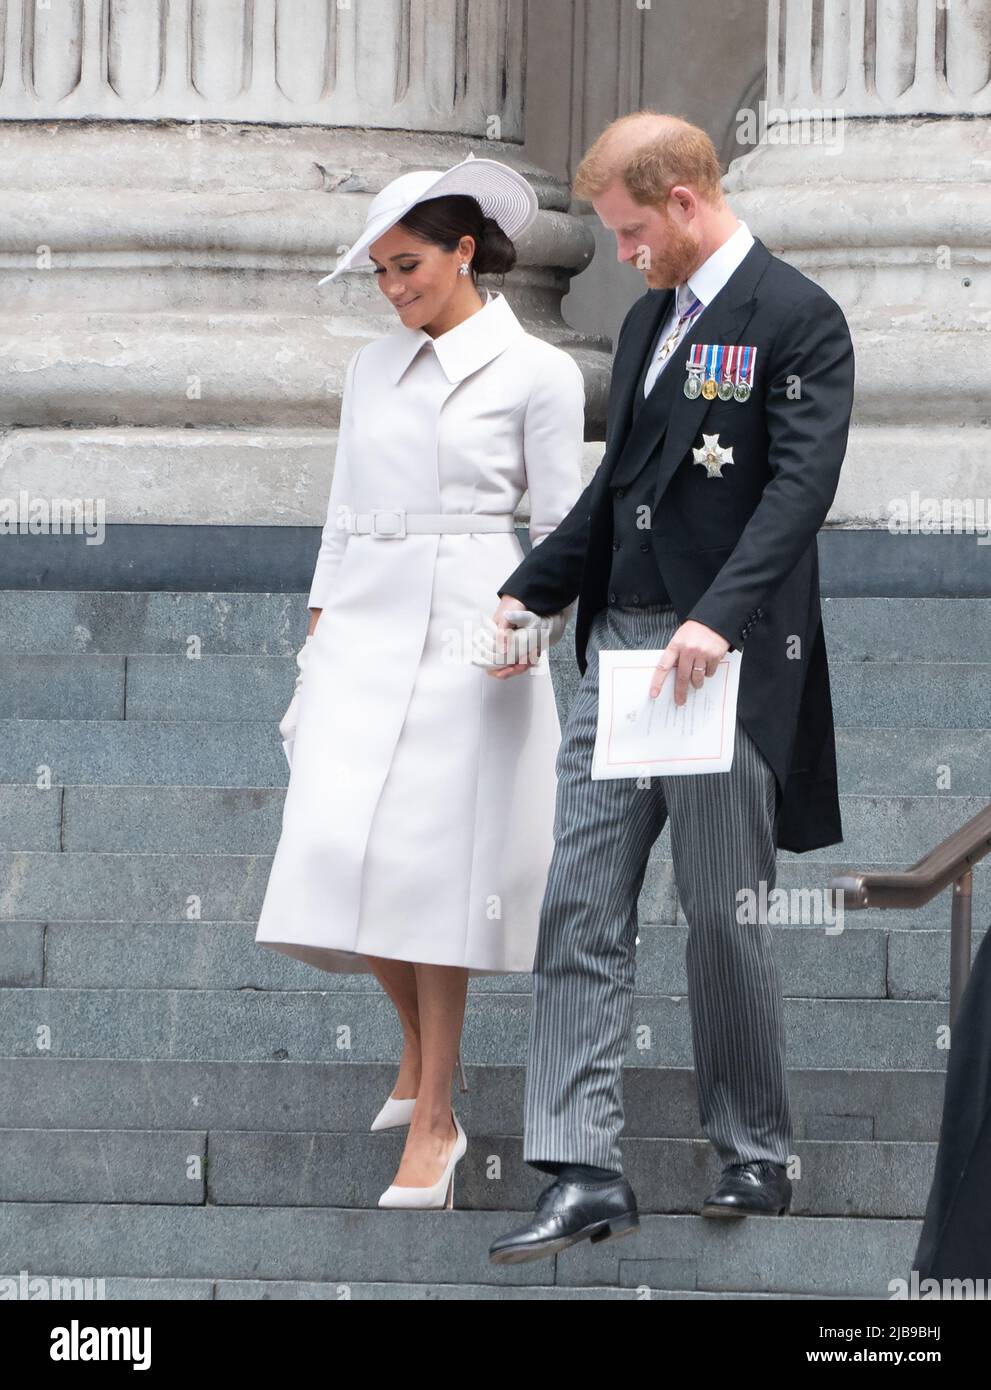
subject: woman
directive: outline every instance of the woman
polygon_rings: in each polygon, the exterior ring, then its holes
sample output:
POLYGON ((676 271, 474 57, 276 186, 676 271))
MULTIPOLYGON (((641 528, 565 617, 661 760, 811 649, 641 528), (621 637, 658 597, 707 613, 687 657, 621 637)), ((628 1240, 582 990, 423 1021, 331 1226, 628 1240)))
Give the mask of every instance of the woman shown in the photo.
MULTIPOLYGON (((565 352, 526 333, 502 294, 477 292, 475 274, 507 272, 517 259, 511 240, 536 217, 537 200, 528 183, 507 165, 470 157, 447 172, 419 171, 396 178, 372 200, 363 234, 327 279, 368 263, 401 322, 392 333, 362 345, 347 364, 333 483, 309 600, 311 634, 298 661, 303 670, 281 833, 255 940, 328 971, 373 972, 396 1008, 405 1039, 397 1083, 371 1128, 410 1124, 402 1162, 379 1206, 439 1207, 453 1202, 453 1172, 467 1141, 449 1100, 469 976, 531 970, 544 885, 553 845, 555 763, 560 731, 545 649, 529 680, 491 680, 485 622, 498 604, 498 587, 522 558, 512 514, 528 488, 533 544, 556 527, 579 496, 585 394, 580 370, 565 352)), ((548 636, 559 636, 567 613, 548 636)))

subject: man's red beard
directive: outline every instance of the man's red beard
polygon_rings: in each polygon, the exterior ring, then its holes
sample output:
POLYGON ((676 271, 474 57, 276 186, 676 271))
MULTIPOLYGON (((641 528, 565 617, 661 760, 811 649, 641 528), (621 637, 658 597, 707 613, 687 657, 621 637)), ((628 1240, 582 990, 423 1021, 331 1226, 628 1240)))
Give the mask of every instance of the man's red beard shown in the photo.
POLYGON ((682 231, 668 218, 668 228, 663 257, 654 256, 651 261, 649 276, 653 284, 658 287, 672 288, 685 282, 695 266, 698 255, 698 249, 696 243, 688 233, 682 231))

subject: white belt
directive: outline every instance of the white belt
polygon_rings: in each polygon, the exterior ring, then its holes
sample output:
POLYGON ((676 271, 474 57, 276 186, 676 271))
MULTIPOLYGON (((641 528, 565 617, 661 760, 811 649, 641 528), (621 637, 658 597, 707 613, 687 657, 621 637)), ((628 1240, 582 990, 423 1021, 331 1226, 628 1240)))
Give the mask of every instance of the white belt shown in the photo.
POLYGON ((401 538, 407 534, 422 533, 428 534, 443 533, 510 532, 516 528, 513 514, 451 513, 411 513, 401 509, 381 509, 352 514, 348 529, 351 534, 367 534, 380 539, 401 538))

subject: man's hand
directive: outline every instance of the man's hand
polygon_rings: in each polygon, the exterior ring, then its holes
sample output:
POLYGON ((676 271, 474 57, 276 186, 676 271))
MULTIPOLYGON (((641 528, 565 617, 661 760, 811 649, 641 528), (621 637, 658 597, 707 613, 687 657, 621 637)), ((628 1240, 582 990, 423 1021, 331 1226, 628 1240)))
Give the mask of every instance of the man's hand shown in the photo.
POLYGON ((650 697, 656 699, 671 669, 677 669, 674 699, 676 705, 681 706, 686 702, 689 685, 696 689, 702 688, 705 677, 715 675, 720 660, 729 649, 729 642, 718 633, 696 621, 687 621, 678 628, 667 645, 652 678, 650 689, 650 697))
MULTIPOLYGON (((505 633, 507 642, 515 631, 508 623, 505 616, 507 612, 525 610, 526 606, 522 601, 505 594, 501 599, 492 619, 501 633, 505 633)), ((520 663, 491 668, 487 669, 487 674, 499 679, 519 674, 527 670, 532 663, 528 661, 520 663)))

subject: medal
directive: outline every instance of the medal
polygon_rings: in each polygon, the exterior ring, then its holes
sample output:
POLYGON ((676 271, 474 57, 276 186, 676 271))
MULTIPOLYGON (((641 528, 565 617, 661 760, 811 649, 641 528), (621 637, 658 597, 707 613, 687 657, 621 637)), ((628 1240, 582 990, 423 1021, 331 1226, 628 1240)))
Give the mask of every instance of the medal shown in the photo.
POLYGON ((684 394, 692 400, 701 395, 707 402, 717 398, 724 401, 746 402, 752 394, 756 354, 756 348, 751 345, 694 344, 691 349, 690 359, 685 366, 689 375, 684 384, 684 394))
POLYGON ((703 370, 701 345, 693 344, 690 351, 690 355, 686 365, 686 370, 689 374, 686 378, 683 388, 685 396, 692 400, 696 399, 701 395, 703 387, 702 376, 703 370))
POLYGON ((742 349, 743 362, 734 391, 735 399, 740 402, 745 402, 751 395, 756 352, 756 348, 747 346, 742 349))
POLYGON ((725 374, 718 384, 717 393, 720 400, 728 400, 734 397, 734 383, 732 378, 734 359, 738 362, 738 348, 734 346, 729 346, 726 351, 726 359, 725 374))
POLYGON ((726 447, 720 446, 718 434, 707 435, 703 433, 703 446, 699 448, 693 448, 694 462, 703 465, 706 469, 707 477, 715 477, 722 478, 721 468, 727 464, 734 464, 733 453, 733 446, 726 447))
POLYGON ((706 364, 706 378, 702 390, 703 397, 707 400, 713 400, 717 394, 718 359, 716 353, 722 354, 715 344, 708 347, 708 360, 706 364))

